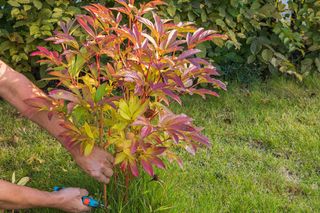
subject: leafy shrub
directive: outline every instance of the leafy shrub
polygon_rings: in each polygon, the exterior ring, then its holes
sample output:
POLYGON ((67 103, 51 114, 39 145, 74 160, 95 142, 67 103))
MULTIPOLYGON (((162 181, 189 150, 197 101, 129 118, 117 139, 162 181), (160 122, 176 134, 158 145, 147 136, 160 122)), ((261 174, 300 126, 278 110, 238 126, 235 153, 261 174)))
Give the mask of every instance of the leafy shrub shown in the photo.
POLYGON ((320 71, 319 62, 319 24, 320 2, 315 0, 305 1, 301 0, 297 1, 288 0, 288 7, 280 1, 270 0, 261 1, 251 0, 246 1, 190 0, 177 0, 179 1, 168 0, 169 7, 163 10, 166 15, 173 18, 177 22, 181 20, 188 20, 196 22, 198 25, 210 28, 229 35, 230 40, 224 43, 220 40, 215 40, 216 47, 205 44, 200 48, 207 51, 208 56, 221 64, 239 63, 243 64, 246 63, 250 64, 255 63, 268 69, 272 72, 278 70, 285 73, 292 74, 301 79, 303 74, 317 70, 320 71))
MULTIPOLYGON (((36 50, 36 46, 39 45, 56 48, 42 39, 52 35, 52 31, 58 27, 58 22, 62 20, 67 21, 81 12, 80 6, 92 1, 47 0, 0 0, 0 58, 13 67, 18 71, 22 72, 34 81, 40 78, 45 76, 45 72, 46 67, 39 67, 33 58, 29 57, 30 53, 36 50)), ((38 86, 44 86, 45 82, 38 82, 38 86)))
POLYGON ((51 51, 44 47, 40 47, 32 54, 42 57, 41 63, 49 64, 49 73, 53 79, 59 81, 59 85, 66 89, 55 89, 50 91, 48 99, 39 97, 34 99, 26 100, 27 103, 52 113, 60 113, 68 117, 68 122, 61 124, 67 130, 61 135, 72 145, 79 143, 85 155, 89 155, 94 145, 98 144, 115 155, 115 164, 120 166, 121 170, 126 173, 130 172, 136 177, 139 173, 138 167, 140 164, 149 175, 154 176, 153 166, 163 169, 165 165, 161 159, 166 158, 170 161, 177 161, 181 166, 181 161, 176 153, 177 149, 185 149, 193 155, 199 146, 209 146, 209 140, 201 134, 201 128, 193 126, 192 119, 183 114, 177 115, 169 110, 171 99, 181 104, 180 94, 197 94, 203 96, 208 95, 219 96, 215 91, 196 88, 199 83, 208 83, 213 85, 216 89, 220 88, 225 89, 225 85, 220 81, 212 77, 218 75, 215 67, 205 60, 196 56, 201 51, 195 48, 201 43, 223 36, 209 30, 197 29, 190 23, 181 23, 177 24, 160 18, 156 13, 151 14, 155 7, 164 3, 160 0, 152 1, 137 7, 133 6, 135 1, 115 0, 122 6, 109 9, 99 4, 84 7, 90 15, 77 15, 77 26, 73 22, 61 23, 61 31, 57 31, 48 40, 61 46, 62 52, 51 51), (153 21, 146 19, 152 14, 153 21), (81 32, 75 30, 81 26, 81 32))

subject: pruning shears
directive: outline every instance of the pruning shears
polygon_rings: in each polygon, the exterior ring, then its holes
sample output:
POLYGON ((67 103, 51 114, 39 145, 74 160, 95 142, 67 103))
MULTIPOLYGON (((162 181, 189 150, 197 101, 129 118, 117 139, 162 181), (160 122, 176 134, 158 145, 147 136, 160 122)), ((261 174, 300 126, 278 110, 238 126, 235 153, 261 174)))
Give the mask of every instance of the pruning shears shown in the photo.
MULTIPOLYGON (((83 204, 90 207, 95 208, 103 208, 104 206, 100 201, 96 200, 91 197, 87 196, 83 196, 82 199, 83 204)), ((55 186, 54 188, 53 186, 53 190, 55 191, 58 191, 64 188, 64 187, 55 186)))

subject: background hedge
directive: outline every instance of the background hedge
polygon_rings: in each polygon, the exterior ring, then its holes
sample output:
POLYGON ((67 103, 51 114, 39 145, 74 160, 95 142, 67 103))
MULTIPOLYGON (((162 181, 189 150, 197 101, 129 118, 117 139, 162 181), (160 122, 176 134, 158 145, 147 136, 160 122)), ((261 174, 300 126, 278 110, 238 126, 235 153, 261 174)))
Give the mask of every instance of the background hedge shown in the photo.
MULTIPOLYGON (((229 36, 229 41, 216 40, 199 47, 205 55, 221 66, 225 74, 232 78, 240 77, 245 78, 252 74, 264 76, 278 71, 292 75, 301 80, 305 74, 320 72, 320 0, 289 0, 287 5, 278 0, 193 0, 167 0, 168 6, 160 8, 162 15, 173 19, 177 22, 182 21, 192 21, 199 25, 209 29, 214 29, 229 36)), ((49 48, 57 48, 42 40, 51 35, 60 20, 68 20, 81 11, 81 6, 96 1, 84 0, 71 1, 67 0, 0 0, 0 58, 8 63, 16 69, 34 80, 44 76, 45 67, 39 67, 29 55, 39 45, 49 46, 49 48)), ((115 5, 113 0, 97 1, 110 6, 115 5)), ((45 86, 44 82, 38 82, 39 86, 45 86)))

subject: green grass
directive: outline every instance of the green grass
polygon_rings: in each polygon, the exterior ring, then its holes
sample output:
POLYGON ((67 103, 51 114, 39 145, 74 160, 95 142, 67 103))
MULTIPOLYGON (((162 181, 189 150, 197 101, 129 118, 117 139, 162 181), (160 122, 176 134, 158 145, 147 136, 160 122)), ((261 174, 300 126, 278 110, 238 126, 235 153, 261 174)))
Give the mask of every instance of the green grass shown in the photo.
MULTIPOLYGON (((123 201, 124 189, 122 178, 109 186, 109 197, 110 205, 109 212, 193 212, 197 213, 204 212, 320 212, 320 78, 307 79, 307 84, 301 85, 282 79, 275 79, 265 83, 257 83, 247 87, 235 84, 229 85, 228 93, 222 93, 220 98, 210 98, 206 100, 196 97, 184 97, 184 107, 174 106, 176 112, 185 113, 193 117, 197 125, 205 127, 204 133, 212 140, 212 148, 208 150, 200 150, 195 157, 181 152, 185 165, 184 171, 173 164, 165 171, 156 171, 162 182, 151 181, 149 177, 145 175, 141 178, 133 181, 130 187, 129 199, 127 203, 123 201)), ((15 170, 18 177, 29 176, 33 180, 27 185, 49 191, 54 185, 79 186, 86 188, 97 197, 101 197, 101 185, 80 171, 70 157, 55 140, 35 125, 25 119, 18 117, 16 111, 7 104, 0 102, 0 178, 10 180, 11 175, 15 170)), ((58 212, 54 210, 35 210, 31 212, 58 212)))

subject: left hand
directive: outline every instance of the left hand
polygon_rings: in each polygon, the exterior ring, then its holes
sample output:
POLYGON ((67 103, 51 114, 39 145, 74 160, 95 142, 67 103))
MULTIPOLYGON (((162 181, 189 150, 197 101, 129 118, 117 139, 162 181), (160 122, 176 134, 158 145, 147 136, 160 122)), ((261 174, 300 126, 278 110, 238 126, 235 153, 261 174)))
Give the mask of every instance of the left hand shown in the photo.
POLYGON ((96 146, 93 149, 92 153, 88 156, 84 156, 79 150, 73 151, 71 151, 71 154, 78 165, 79 166, 87 173, 99 181, 108 184, 113 173, 112 169, 114 160, 113 156, 102 149, 96 146))

